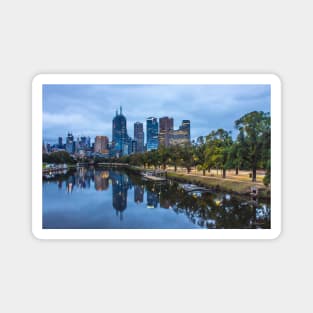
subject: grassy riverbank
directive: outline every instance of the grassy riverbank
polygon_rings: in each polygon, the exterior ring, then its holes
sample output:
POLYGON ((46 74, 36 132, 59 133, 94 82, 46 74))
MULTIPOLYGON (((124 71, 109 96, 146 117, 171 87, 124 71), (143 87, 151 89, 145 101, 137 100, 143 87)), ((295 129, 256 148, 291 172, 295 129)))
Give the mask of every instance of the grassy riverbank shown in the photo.
MULTIPOLYGON (((235 180, 233 175, 225 179, 221 177, 217 176, 208 176, 210 175, 203 176, 193 172, 190 173, 178 171, 176 172, 172 169, 169 168, 166 170, 168 178, 174 179, 180 182, 190 183, 210 188, 217 190, 245 195, 251 193, 251 187, 256 187, 258 190, 258 198, 270 198, 270 188, 266 187, 262 182, 261 184, 262 178, 258 176, 257 182, 254 183, 247 179, 251 179, 243 175, 238 177, 235 180)), ((154 170, 154 168, 146 168, 124 164, 125 169, 129 170, 136 173, 139 173, 146 170, 154 170)), ((103 163, 99 166, 105 166, 103 163)), ((120 167, 123 167, 121 163, 120 167)))
POLYGON ((245 181, 241 181, 218 177, 202 176, 184 173, 180 173, 172 171, 168 171, 167 174, 168 177, 184 182, 187 182, 220 190, 242 194, 250 194, 251 190, 251 187, 257 187, 259 191, 258 197, 270 198, 270 189, 266 187, 262 184, 245 181))

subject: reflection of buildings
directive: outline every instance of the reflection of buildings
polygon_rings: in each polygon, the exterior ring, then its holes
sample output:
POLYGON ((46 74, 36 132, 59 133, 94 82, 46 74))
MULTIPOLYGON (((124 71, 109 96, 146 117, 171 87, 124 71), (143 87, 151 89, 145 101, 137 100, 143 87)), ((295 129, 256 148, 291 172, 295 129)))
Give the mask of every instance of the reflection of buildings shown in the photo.
POLYGON ((58 189, 62 189, 63 182, 61 178, 59 181, 58 179, 58 189))
POLYGON ((121 220, 123 219, 123 212, 127 207, 127 193, 129 186, 130 188, 130 183, 127 175, 112 171, 111 173, 110 171, 110 177, 112 181, 112 204, 115 210, 116 210, 116 214, 119 215, 121 220))
POLYGON ((147 208, 157 208, 159 200, 158 194, 150 191, 147 191, 147 208))
POLYGON ((73 191, 75 184, 75 176, 73 175, 69 177, 66 183, 66 189, 68 193, 71 193, 73 191))
POLYGON ((160 197, 160 207, 168 209, 170 208, 171 204, 169 199, 162 197, 160 197))
POLYGON ((134 202, 137 203, 141 203, 143 202, 144 192, 144 188, 138 185, 137 184, 134 188, 134 202))
POLYGON ((107 190, 109 186, 109 172, 107 171, 95 171, 95 188, 98 192, 99 191, 107 190))

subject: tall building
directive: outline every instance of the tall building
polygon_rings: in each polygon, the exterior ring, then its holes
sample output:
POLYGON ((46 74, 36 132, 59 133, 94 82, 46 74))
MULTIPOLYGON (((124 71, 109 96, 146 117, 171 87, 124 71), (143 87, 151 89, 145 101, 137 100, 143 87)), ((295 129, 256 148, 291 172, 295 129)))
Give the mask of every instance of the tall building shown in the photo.
POLYGON ((137 143, 137 141, 135 140, 131 140, 131 149, 130 153, 133 154, 138 152, 137 143))
POLYGON ((146 123, 147 141, 147 151, 155 150, 158 149, 158 125, 157 118, 153 117, 148 117, 146 123))
POLYGON ((43 141, 42 148, 42 153, 47 153, 47 150, 45 145, 43 141))
POLYGON ((96 136, 95 139, 94 151, 95 153, 106 154, 109 152, 108 149, 108 147, 109 141, 107 136, 96 136))
POLYGON ((183 120, 181 125, 178 130, 171 130, 169 133, 169 145, 173 146, 174 145, 189 145, 190 143, 190 121, 188 120, 183 120))
POLYGON ((181 125, 180 128, 182 130, 186 131, 187 135, 186 133, 186 136, 190 143, 190 120, 183 120, 181 125))
POLYGON ((66 150, 69 154, 73 154, 75 151, 75 144, 74 137, 72 133, 68 133, 66 140, 66 150))
POLYGON ((134 140, 136 140, 137 144, 137 151, 135 152, 140 152, 138 153, 144 152, 144 138, 143 123, 137 122, 135 123, 134 124, 134 140))
POLYGON ((60 149, 64 148, 63 147, 62 137, 59 137, 58 140, 58 148, 60 149))
POLYGON ((169 133, 172 129, 173 131, 174 123, 173 118, 165 117, 163 117, 159 119, 159 146, 169 147, 169 133))
POLYGON ((127 125, 126 118, 122 113, 122 107, 120 107, 120 112, 119 114, 116 110, 116 115, 113 119, 112 124, 112 148, 116 156, 120 156, 126 153, 127 155, 130 148, 129 141, 129 137, 127 133, 127 125))

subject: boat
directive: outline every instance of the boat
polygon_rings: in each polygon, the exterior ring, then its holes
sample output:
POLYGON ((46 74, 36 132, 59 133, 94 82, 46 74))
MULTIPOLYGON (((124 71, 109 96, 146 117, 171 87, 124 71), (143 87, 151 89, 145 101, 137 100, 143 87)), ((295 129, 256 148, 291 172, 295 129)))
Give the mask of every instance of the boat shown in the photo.
POLYGON ((197 192, 201 193, 205 192, 209 192, 210 190, 204 187, 202 187, 192 184, 179 184, 179 187, 185 191, 189 193, 193 193, 197 192))
POLYGON ((166 172, 160 171, 145 171, 147 172, 143 172, 142 175, 144 179, 154 181, 165 181, 167 180, 166 176, 166 172))

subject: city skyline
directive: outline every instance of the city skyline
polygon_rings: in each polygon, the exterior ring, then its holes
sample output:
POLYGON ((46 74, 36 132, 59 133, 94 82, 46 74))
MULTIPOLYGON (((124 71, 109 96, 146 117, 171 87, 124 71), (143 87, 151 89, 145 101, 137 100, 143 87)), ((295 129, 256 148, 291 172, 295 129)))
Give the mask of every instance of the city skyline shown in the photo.
POLYGON ((106 136, 112 141, 112 120, 117 109, 122 106, 123 112, 127 118, 127 129, 129 134, 134 134, 134 123, 138 122, 143 123, 145 129, 147 118, 152 117, 161 118, 165 116, 174 117, 174 128, 178 129, 182 121, 188 119, 192 122, 191 139, 207 135, 212 130, 219 128, 234 131, 233 121, 251 110, 270 112, 270 85, 264 85, 43 85, 43 140, 47 143, 56 143, 59 136, 65 138, 68 132, 74 133, 75 138, 82 136, 90 136, 93 142, 96 136, 106 136))

